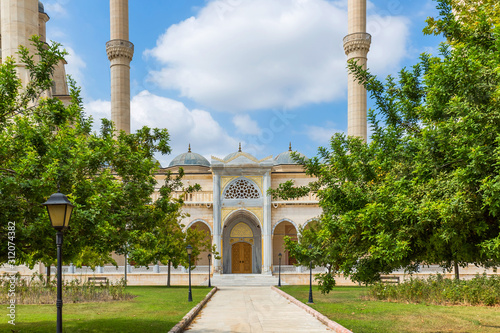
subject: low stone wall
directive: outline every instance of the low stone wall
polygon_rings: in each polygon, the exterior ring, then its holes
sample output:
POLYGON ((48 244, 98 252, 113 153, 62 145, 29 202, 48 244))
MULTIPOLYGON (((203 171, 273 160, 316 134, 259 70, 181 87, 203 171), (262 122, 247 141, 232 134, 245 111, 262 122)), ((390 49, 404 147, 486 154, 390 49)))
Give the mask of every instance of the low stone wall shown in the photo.
MULTIPOLYGON (((154 286, 159 285, 166 285, 168 274, 166 273, 127 273, 127 285, 131 286, 148 285, 154 286)), ((86 281, 88 277, 99 277, 101 276, 106 277, 111 281, 116 282, 125 277, 123 274, 118 274, 114 273, 110 274, 103 273, 101 274, 64 274, 64 279, 67 280, 79 279, 83 281, 86 281)), ((189 283, 188 274, 171 274, 170 279, 171 285, 188 285, 189 283)), ((195 274, 191 273, 191 284, 195 286, 199 285, 208 280, 208 274, 195 274)))
MULTIPOLYGON (((168 273, 163 271, 160 273, 155 273, 152 269, 140 272, 134 271, 127 274, 128 285, 166 285, 168 273)), ((107 277, 111 282, 116 282, 124 277, 123 267, 119 270, 113 270, 112 272, 96 273, 90 270, 84 272, 74 273, 68 273, 68 269, 66 265, 63 268, 63 279, 68 281, 76 279, 87 281, 88 277, 107 277)), ((414 278, 427 279, 428 277, 437 273, 441 274, 446 278, 454 279, 454 273, 443 273, 441 268, 437 267, 424 267, 422 272, 409 275, 402 272, 396 272, 390 275, 400 277, 401 282, 412 277, 414 278)), ((281 273, 281 283, 287 285, 309 285, 309 271, 303 270, 300 272, 293 272, 289 271, 281 273)), ((489 275, 500 275, 492 269, 479 268, 469 265, 469 267, 460 269, 460 279, 472 279, 478 274, 485 272, 489 275)), ((23 278, 31 278, 33 273, 39 273, 36 269, 31 270, 24 266, 19 266, 13 271, 4 266, 0 268, 0 275, 7 271, 9 275, 19 272, 23 278)), ((171 285, 188 285, 188 274, 177 269, 175 272, 171 272, 171 285)), ((208 277, 208 271, 195 271, 191 275, 192 285, 207 285, 208 277)), ((355 286, 359 284, 341 276, 335 278, 337 286, 355 286)), ((315 272, 313 270, 313 284, 318 285, 314 279, 315 272)), ((278 277, 278 272, 274 271, 273 276, 278 277)), ((53 270, 51 277, 54 277, 55 273, 53 270)), ((45 276, 45 272, 41 273, 45 276)))

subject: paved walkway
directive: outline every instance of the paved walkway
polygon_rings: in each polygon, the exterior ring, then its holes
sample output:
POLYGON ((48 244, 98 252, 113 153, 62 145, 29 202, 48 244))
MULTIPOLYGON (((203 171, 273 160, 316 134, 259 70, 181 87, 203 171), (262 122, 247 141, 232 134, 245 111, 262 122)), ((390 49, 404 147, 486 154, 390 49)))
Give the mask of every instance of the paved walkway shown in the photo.
POLYGON ((318 332, 333 332, 312 316, 279 295, 268 287, 221 287, 203 309, 186 331, 190 333, 199 332, 209 333, 234 332, 305 332, 309 333, 318 332))

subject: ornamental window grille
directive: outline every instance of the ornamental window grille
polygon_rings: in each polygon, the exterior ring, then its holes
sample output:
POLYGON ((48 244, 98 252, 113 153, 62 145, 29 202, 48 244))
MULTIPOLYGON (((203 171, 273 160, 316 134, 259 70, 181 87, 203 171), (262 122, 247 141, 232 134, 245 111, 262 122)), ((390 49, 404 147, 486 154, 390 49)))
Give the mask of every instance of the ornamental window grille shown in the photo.
POLYGON ((237 179, 229 185, 225 191, 224 196, 225 199, 256 199, 260 198, 260 193, 257 187, 247 179, 237 179))

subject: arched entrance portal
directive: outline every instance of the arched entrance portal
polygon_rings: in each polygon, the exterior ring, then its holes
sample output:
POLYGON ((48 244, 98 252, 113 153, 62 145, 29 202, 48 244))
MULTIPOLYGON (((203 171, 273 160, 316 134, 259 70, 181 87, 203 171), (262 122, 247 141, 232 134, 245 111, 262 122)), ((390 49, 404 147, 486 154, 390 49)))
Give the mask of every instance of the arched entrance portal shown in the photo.
POLYGON ((240 210, 230 215, 226 221, 223 232, 223 273, 230 274, 261 273, 261 260, 262 256, 261 235, 261 231, 260 224, 256 218, 249 212, 245 210, 240 210))

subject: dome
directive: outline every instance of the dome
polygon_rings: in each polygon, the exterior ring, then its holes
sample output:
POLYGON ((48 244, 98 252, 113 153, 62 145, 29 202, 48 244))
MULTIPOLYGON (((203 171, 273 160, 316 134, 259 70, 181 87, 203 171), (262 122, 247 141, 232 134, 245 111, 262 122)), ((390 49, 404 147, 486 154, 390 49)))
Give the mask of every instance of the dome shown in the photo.
POLYGON ((187 153, 185 153, 181 154, 176 157, 170 162, 169 167, 178 166, 196 165, 201 166, 205 166, 210 167, 210 162, 205 158, 201 155, 196 153, 191 152, 191 148, 189 144, 189 149, 187 153))
POLYGON ((44 6, 42 2, 40 1, 38 1, 38 11, 41 13, 45 13, 44 8, 44 6))
MULTIPOLYGON (((239 146, 239 150, 236 152, 231 153, 225 157, 224 158, 225 161, 227 161, 232 158, 236 156, 241 153, 242 153, 241 144, 240 142, 239 146)), ((248 154, 247 152, 246 154, 248 154)))
MULTIPOLYGON (((290 142, 289 150, 279 154, 274 159, 276 165, 282 165, 289 164, 287 165, 295 164, 299 164, 293 159, 292 155, 292 151, 291 144, 290 142)), ((306 156, 300 153, 299 152, 299 156, 302 157, 306 158, 306 156)))

